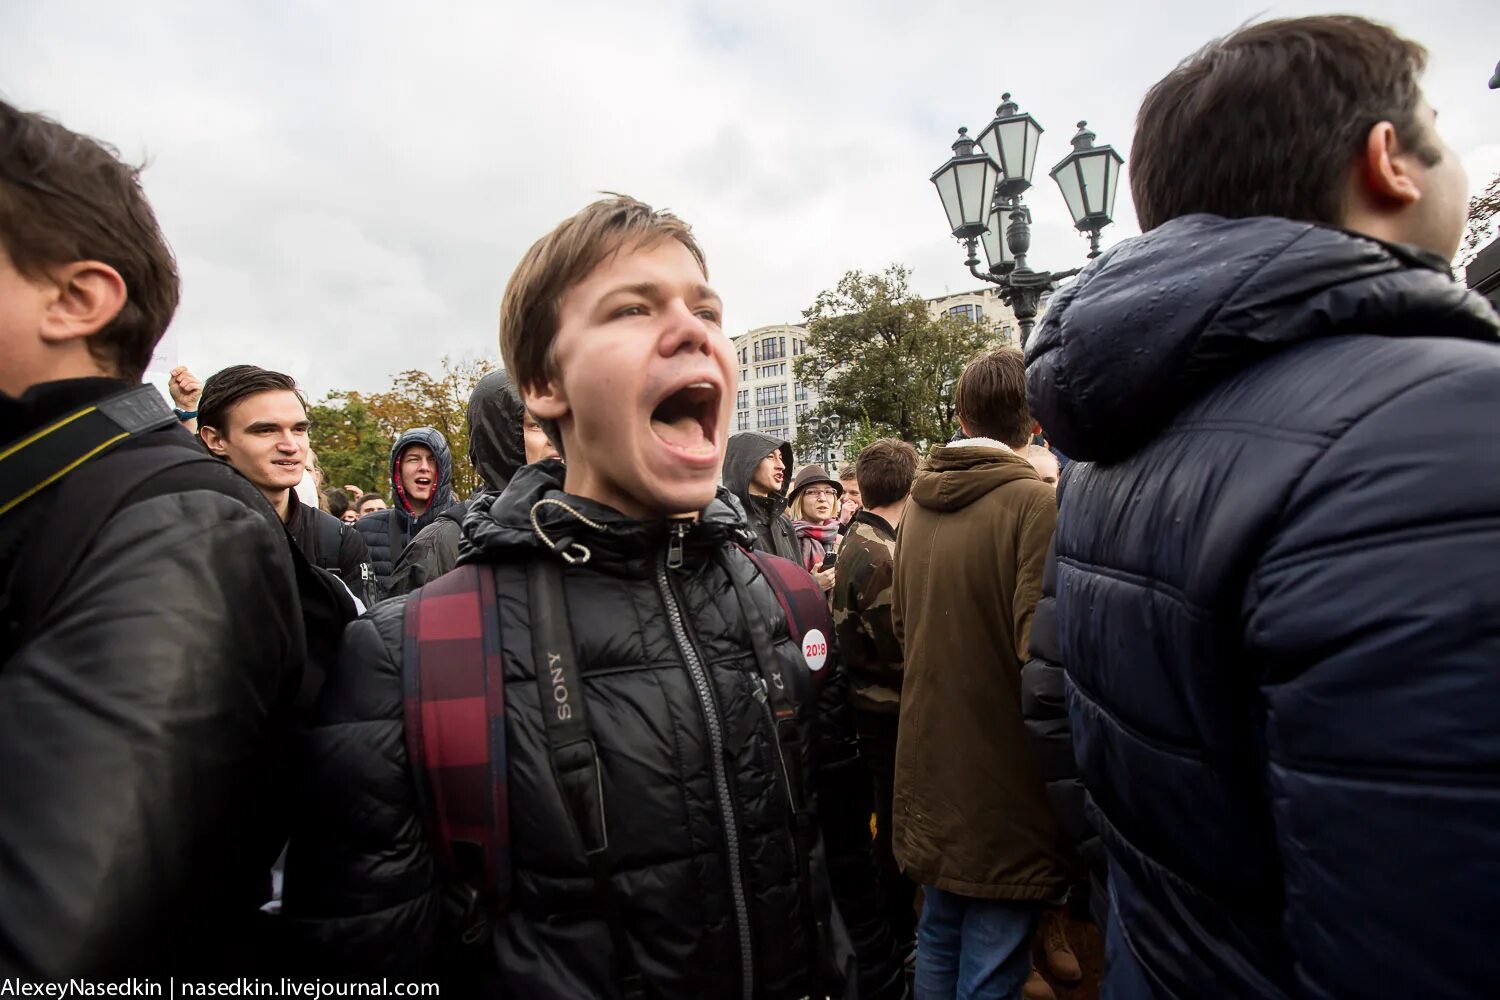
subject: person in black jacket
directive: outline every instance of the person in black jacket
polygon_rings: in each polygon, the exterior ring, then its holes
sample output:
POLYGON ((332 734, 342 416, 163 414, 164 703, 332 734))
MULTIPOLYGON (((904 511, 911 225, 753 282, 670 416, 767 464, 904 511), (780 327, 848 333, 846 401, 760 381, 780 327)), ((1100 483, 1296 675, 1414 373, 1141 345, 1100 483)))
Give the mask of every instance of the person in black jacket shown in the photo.
POLYGON ((279 516, 308 561, 338 576, 353 595, 369 606, 376 599, 368 551, 357 530, 331 514, 300 501, 294 489, 301 480, 309 450, 310 423, 306 403, 291 376, 250 365, 237 365, 212 375, 204 385, 197 418, 199 436, 210 453, 230 464, 256 486, 279 516))
POLYGON ((485 375, 476 385, 468 406, 469 460, 485 483, 473 498, 452 505, 421 531, 403 551, 392 572, 388 592, 389 596, 404 594, 450 571, 457 563, 461 538, 460 526, 473 503, 492 502, 495 494, 503 490, 518 468, 557 455, 539 424, 527 414, 507 372, 500 370, 485 375))
MULTIPOLYGON (((883 925, 858 922, 847 930, 833 902, 870 892, 868 813, 847 804, 861 793, 845 684, 835 660, 806 659, 774 592, 739 546, 750 536, 727 491, 715 490, 732 403, 734 363, 697 244, 684 223, 632 199, 617 196, 585 208, 531 248, 508 285, 502 310, 501 349, 526 403, 567 459, 526 466, 495 501, 465 518, 461 563, 493 570, 503 656, 511 901, 468 952, 479 978, 457 986, 456 929, 444 923, 443 889, 455 879, 438 867, 419 812, 402 730, 406 597, 386 601, 348 630, 339 667, 328 678, 304 769, 308 777, 288 855, 285 909, 324 975, 441 978, 466 996, 610 997, 635 980, 639 995, 681 997, 901 996, 901 968, 883 925), (556 721, 587 710, 601 824, 579 824, 577 799, 563 796, 548 735, 556 721), (533 630, 564 629, 579 670, 558 696, 557 653, 535 663, 533 630), (537 614, 527 577, 550 566, 561 575, 557 609, 537 614), (589 864, 579 830, 606 829, 601 874, 589 864), (791 712, 777 728, 772 704, 791 712)), ((441 676, 440 667, 424 659, 423 676, 441 676)))
POLYGON ((1111 248, 1055 296, 1028 349, 1029 400, 1050 441, 1073 459, 1062 479, 1052 601, 1056 643, 1035 630, 1033 653, 1063 665, 1075 752, 1108 862, 1107 996, 1480 996, 1494 991, 1493 918, 1500 908, 1500 760, 1500 438, 1495 433, 1500 384, 1500 319, 1486 301, 1455 283, 1448 267, 1465 225, 1465 182, 1457 154, 1445 147, 1417 83, 1425 53, 1384 26, 1342 15, 1252 24, 1198 52, 1151 89, 1139 115, 1129 175, 1144 235, 1111 248))
POLYGON ((252 969, 259 950, 259 906, 270 896, 269 869, 285 836, 279 792, 284 776, 279 760, 303 666, 303 633, 291 555, 281 527, 260 493, 234 470, 207 457, 142 374, 179 301, 175 264, 133 170, 100 143, 0 101, 0 443, 0 577, 0 982, 180 975, 225 977, 252 969))
POLYGON ((724 459, 723 483, 744 509, 755 536, 755 548, 797 562, 801 562, 801 547, 790 519, 787 515, 787 482, 793 461, 791 445, 773 436, 747 430, 730 436, 724 459))
POLYGON ((451 453, 443 434, 430 426, 408 429, 393 444, 391 455, 392 504, 389 508, 362 516, 355 524, 370 554, 380 596, 388 595, 396 561, 415 536, 453 505, 451 453))

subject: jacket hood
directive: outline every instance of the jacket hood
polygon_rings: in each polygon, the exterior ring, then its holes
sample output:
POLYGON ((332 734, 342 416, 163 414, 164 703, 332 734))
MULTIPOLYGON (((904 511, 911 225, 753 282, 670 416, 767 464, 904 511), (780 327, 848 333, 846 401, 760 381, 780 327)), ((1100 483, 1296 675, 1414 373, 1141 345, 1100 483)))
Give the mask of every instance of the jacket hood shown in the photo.
POLYGON ((1050 440, 1071 459, 1114 462, 1139 448, 1198 396, 1228 376, 1298 342, 1343 334, 1496 338, 1500 323, 1488 302, 1455 282, 1444 261, 1426 252, 1327 227, 1277 218, 1228 219, 1203 214, 1181 217, 1110 249, 1054 297, 1027 350, 1028 401, 1050 440))
POLYGON ((695 522, 682 519, 634 519, 595 501, 564 492, 564 464, 556 458, 521 467, 503 493, 475 498, 463 522, 459 564, 525 559, 549 551, 566 560, 618 575, 640 576, 653 572, 675 526, 681 526, 684 558, 701 557, 712 548, 733 542, 748 545, 753 539, 738 505, 722 486, 695 522))
POLYGON ((1013 481, 1028 479, 1041 480, 1028 460, 1006 447, 975 444, 935 446, 917 475, 912 492, 912 499, 922 507, 938 511, 952 511, 968 506, 997 488, 1013 481))
POLYGON ((789 443, 774 436, 752 431, 733 434, 727 442, 722 479, 723 485, 747 507, 750 503, 748 487, 756 465, 773 451, 780 449, 785 469, 783 481, 778 493, 785 498, 793 467, 793 453, 789 443))
POLYGON ((484 481, 486 489, 496 491, 504 489, 517 469, 526 464, 524 437, 524 405, 508 373, 502 370, 488 373, 476 384, 468 404, 469 459, 484 481))
POLYGON ((415 516, 400 484, 399 463, 401 454, 409 445, 418 444, 427 446, 435 456, 439 472, 438 481, 434 489, 431 501, 418 523, 425 525, 453 503, 452 490, 452 463, 451 452, 443 435, 433 427, 420 427, 407 430, 398 437, 392 448, 390 462, 393 508, 409 518, 415 516))

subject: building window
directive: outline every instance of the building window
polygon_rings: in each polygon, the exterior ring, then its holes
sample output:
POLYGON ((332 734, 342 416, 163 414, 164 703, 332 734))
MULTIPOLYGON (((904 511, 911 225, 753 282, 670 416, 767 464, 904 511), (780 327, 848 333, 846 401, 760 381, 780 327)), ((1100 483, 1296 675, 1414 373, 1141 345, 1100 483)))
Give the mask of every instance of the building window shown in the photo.
POLYGON ((748 404, 749 390, 739 390, 737 394, 736 410, 744 410, 748 408, 748 404))
POLYGON ((748 410, 741 410, 736 415, 737 426, 736 429, 740 431, 750 430, 750 414, 748 410))
MULTIPOLYGON (((976 306, 972 304, 964 304, 949 308, 948 315, 972 321, 976 320, 976 306)), ((978 318, 982 318, 982 310, 980 310, 978 318)))

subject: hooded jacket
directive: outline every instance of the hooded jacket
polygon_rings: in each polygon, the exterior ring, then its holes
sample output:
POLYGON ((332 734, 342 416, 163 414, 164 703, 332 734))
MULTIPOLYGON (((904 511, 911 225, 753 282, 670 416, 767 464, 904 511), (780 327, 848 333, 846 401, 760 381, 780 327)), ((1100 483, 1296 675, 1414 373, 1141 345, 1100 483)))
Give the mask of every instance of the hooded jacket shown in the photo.
POLYGON ((501 370, 487 374, 476 384, 468 405, 469 461, 480 474, 484 484, 475 496, 454 504, 439 514, 436 520, 421 529, 396 560, 387 589, 389 596, 405 594, 446 573, 457 565, 461 538, 460 527, 471 505, 487 494, 490 499, 505 488, 515 471, 525 464, 524 405, 507 372, 501 370))
POLYGON ((392 506, 353 522, 365 541, 381 595, 388 594, 395 562, 417 533, 433 522, 453 504, 451 452, 443 435, 432 427, 419 427, 405 431, 392 446, 390 463, 391 471, 392 506), (419 517, 406 499, 400 481, 400 461, 403 450, 414 444, 425 445, 434 453, 439 474, 429 505, 419 517))
MULTIPOLYGON (((503 652, 512 901, 481 947, 484 983, 459 989, 459 996, 613 997, 611 938, 553 773, 532 653, 526 563, 567 551, 578 561, 563 573, 568 616, 601 769, 612 883, 623 908, 631 958, 649 996, 702 997, 854 996, 850 948, 824 892, 809 893, 819 917, 833 928, 843 983, 813 985, 806 972, 814 935, 804 900, 777 745, 744 615, 726 569, 749 570, 743 521, 721 492, 696 521, 637 521, 561 490, 563 465, 555 460, 524 467, 496 500, 466 517, 464 561, 494 566, 503 652)), ((395 598, 351 626, 309 739, 307 778, 288 857, 285 908, 327 974, 432 978, 453 973, 441 960, 440 881, 410 783, 402 725, 403 622, 407 598, 395 598)), ((772 589, 752 573, 748 593, 772 643, 766 650, 798 696, 806 769, 816 801, 821 843, 813 855, 813 879, 841 902, 869 891, 868 832, 841 668, 831 661, 819 695, 772 589)), ((860 958, 858 996, 900 996, 904 983, 887 934, 856 924, 848 928, 860 958)))
POLYGON ((1061 483, 1053 610, 1077 757, 1109 862, 1113 982, 1144 982, 1159 997, 1201 996, 1209 983, 1223 996, 1479 996, 1494 991, 1494 921, 1500 894, 1500 856, 1500 448, 1495 409, 1500 396, 1500 318, 1428 254, 1338 230, 1274 218, 1231 220, 1195 214, 1113 247, 1056 296, 1027 351, 1031 408, 1057 446, 1074 459, 1061 483))
POLYGON ((1038 901, 1060 898, 1068 882, 1058 834, 1041 777, 1028 751, 1020 710, 1020 672, 1056 515, 1054 490, 1040 479, 1028 461, 996 441, 978 437, 958 444, 935 447, 918 473, 900 528, 895 557, 893 622, 905 656, 896 761, 893 852, 912 880, 972 898, 1038 901))
MULTIPOLYGON (((58 520, 64 505, 77 509, 88 464, 12 507, 0 520, 0 841, 0 982, 180 975, 223 979, 254 970, 263 956, 258 907, 270 897, 269 870, 284 840, 284 752, 305 653, 298 589, 283 525, 257 489, 226 463, 198 461, 164 470, 124 497, 89 483, 84 501, 113 507, 62 588, 36 621, 22 617, 23 592, 53 550, 28 543, 81 528, 58 520)), ((39 384, 19 398, 0 396, 0 442, 17 441, 75 410, 130 389, 124 382, 91 377, 39 384)), ((197 440, 176 426, 129 438, 110 453, 203 455, 197 440)))
POLYGON ((773 436, 751 431, 733 434, 727 442, 723 475, 724 486, 734 495, 746 513, 748 524, 755 536, 754 547, 801 564, 801 548, 790 520, 785 513, 787 506, 787 486, 792 470, 793 454, 790 444, 773 436), (763 497, 751 495, 749 487, 756 466, 772 452, 780 450, 785 470, 783 481, 777 492, 763 497))

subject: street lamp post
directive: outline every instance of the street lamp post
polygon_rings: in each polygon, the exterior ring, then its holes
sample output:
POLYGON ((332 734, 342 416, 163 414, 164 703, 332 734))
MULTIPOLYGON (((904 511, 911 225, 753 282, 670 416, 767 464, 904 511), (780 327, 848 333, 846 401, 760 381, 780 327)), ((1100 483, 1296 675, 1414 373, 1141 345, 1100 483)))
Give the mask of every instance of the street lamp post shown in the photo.
MULTIPOLYGON (((961 128, 950 159, 931 176, 948 217, 952 234, 966 245, 968 269, 979 279, 998 285, 1001 298, 1012 308, 1021 327, 1021 341, 1024 346, 1033 327, 1042 295, 1055 288, 1058 281, 1078 274, 1080 269, 1057 272, 1032 270, 1027 259, 1031 243, 1031 212, 1021 201, 1030 184, 1043 127, 1028 113, 1023 113, 1006 92, 994 118, 975 141, 961 128), (978 252, 981 241, 989 264, 988 271, 980 271, 978 252)), ((1095 136, 1081 120, 1072 142, 1073 150, 1049 172, 1063 194, 1077 229, 1090 237, 1089 259, 1099 256, 1099 232, 1112 221, 1122 158, 1111 146, 1093 146, 1095 136)))
POLYGON ((837 473, 836 458, 840 441, 841 418, 836 414, 829 414, 824 417, 810 416, 807 422, 809 434, 816 446, 815 454, 817 463, 823 465, 830 474, 837 473))

